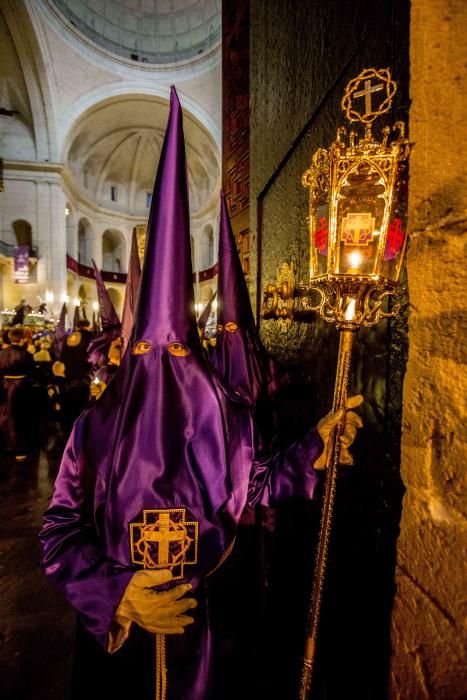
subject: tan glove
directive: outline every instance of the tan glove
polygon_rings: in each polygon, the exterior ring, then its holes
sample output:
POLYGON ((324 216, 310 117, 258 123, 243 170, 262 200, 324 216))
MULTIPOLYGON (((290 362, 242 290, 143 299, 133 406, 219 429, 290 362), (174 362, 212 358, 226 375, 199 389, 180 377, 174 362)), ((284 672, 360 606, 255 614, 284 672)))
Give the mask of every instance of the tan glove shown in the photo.
MULTIPOLYGON (((351 465, 354 463, 349 448, 354 441, 357 433, 357 429, 363 427, 363 423, 359 415, 347 409, 355 408, 359 406, 363 403, 364 399, 360 394, 347 399, 346 405, 344 429, 340 438, 341 444, 340 458, 339 463, 345 465, 351 465)), ((340 409, 334 413, 330 412, 324 418, 320 420, 317 426, 317 430, 324 443, 324 450, 314 463, 314 468, 319 470, 326 468, 329 452, 331 448, 331 440, 333 431, 342 419, 344 414, 344 409, 340 409)))
POLYGON ((99 399, 105 390, 107 385, 104 381, 100 380, 96 381, 95 378, 90 384, 90 397, 95 400, 99 399))
POLYGON ((112 653, 120 647, 127 637, 132 623, 136 623, 150 633, 183 634, 185 626, 194 622, 193 618, 184 614, 188 610, 196 607, 198 602, 192 597, 181 598, 191 589, 191 584, 183 584, 164 591, 158 591, 153 588, 169 581, 173 578, 171 571, 167 569, 160 570, 147 570, 136 572, 133 576, 115 613, 109 636, 108 651, 112 653))

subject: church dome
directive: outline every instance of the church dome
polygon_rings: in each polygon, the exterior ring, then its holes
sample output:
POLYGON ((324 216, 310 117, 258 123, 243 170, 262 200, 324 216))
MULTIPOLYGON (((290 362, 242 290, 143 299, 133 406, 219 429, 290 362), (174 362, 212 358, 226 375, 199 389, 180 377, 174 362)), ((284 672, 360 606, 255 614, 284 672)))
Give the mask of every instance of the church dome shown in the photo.
POLYGON ((103 48, 126 58, 154 64, 172 63, 192 58, 202 53, 220 42, 221 24, 221 0, 91 0, 51 0, 60 13, 78 30, 88 38, 103 48))

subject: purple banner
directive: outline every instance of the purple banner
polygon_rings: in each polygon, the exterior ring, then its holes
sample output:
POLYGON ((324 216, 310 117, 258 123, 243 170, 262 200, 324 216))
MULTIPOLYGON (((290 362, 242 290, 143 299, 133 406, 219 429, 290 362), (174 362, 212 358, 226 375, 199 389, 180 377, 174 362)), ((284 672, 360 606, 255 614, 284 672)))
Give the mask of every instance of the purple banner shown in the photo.
POLYGON ((28 283, 29 279, 29 246, 19 245, 21 246, 15 246, 14 251, 14 275, 15 283, 21 284, 28 283))

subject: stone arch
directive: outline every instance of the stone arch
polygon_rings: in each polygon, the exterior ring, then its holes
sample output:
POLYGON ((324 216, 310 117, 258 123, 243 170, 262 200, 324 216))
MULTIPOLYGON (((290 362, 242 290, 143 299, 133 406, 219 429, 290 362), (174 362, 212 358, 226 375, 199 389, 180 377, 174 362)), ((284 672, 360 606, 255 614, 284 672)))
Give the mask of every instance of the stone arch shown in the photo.
POLYGON ((124 272, 126 268, 125 263, 125 240, 123 235, 118 229, 108 229, 104 231, 102 238, 102 269, 106 271, 119 273, 124 272))
POLYGON ((81 283, 78 289, 78 298, 80 303, 81 313, 82 317, 88 320, 92 320, 92 303, 95 298, 95 289, 93 283, 81 283))
POLYGON ((122 293, 117 289, 113 287, 107 287, 107 291, 114 307, 119 315, 121 316, 122 306, 123 300, 122 293))
POLYGON ((19 219, 12 222, 12 226, 17 245, 32 247, 32 228, 31 224, 27 220, 19 219))
POLYGON ((81 304, 86 302, 88 297, 87 296, 87 292, 86 287, 83 283, 79 286, 78 293, 78 298, 81 303, 81 304))
POLYGON ((92 262, 92 252, 93 234, 92 227, 88 219, 83 217, 79 220, 78 227, 78 262, 85 265, 90 266, 92 262))
POLYGON ((214 263, 214 232, 211 223, 204 226, 200 239, 200 269, 205 270, 211 268, 214 263))

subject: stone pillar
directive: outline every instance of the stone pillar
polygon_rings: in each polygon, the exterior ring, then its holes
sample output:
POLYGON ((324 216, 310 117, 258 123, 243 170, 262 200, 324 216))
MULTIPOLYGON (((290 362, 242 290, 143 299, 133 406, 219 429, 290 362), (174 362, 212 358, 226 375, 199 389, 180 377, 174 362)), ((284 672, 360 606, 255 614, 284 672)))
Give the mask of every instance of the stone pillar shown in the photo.
POLYGON ((55 312, 61 308, 62 300, 67 288, 66 256, 67 240, 65 207, 66 201, 64 192, 59 184, 50 184, 50 202, 51 220, 49 256, 50 254, 50 276, 48 281, 48 285, 55 297, 54 306, 55 312))
POLYGON ((65 196, 59 183, 51 181, 42 181, 37 183, 36 189, 37 197, 37 243, 39 250, 39 259, 37 275, 38 292, 44 299, 46 291, 54 292, 55 300, 51 307, 55 312, 59 307, 63 296, 66 292, 67 285, 66 274, 66 233, 65 196))
POLYGON ((409 222, 412 238, 408 260, 408 274, 410 301, 409 334, 409 353, 403 400, 402 477, 406 487, 397 556, 397 589, 392 624, 392 649, 390 697, 395 700, 461 700, 467 686, 467 661, 462 641, 462 613, 466 575, 462 575, 466 504, 465 497, 466 478, 465 461, 466 450, 465 409, 462 404, 467 394, 467 376, 465 372, 465 301, 467 282, 464 253, 467 224, 467 181, 464 152, 460 145, 466 142, 465 95, 461 90, 466 78, 465 47, 467 36, 467 6, 464 0, 411 0, 411 81, 410 138, 414 144, 410 162, 409 222))

